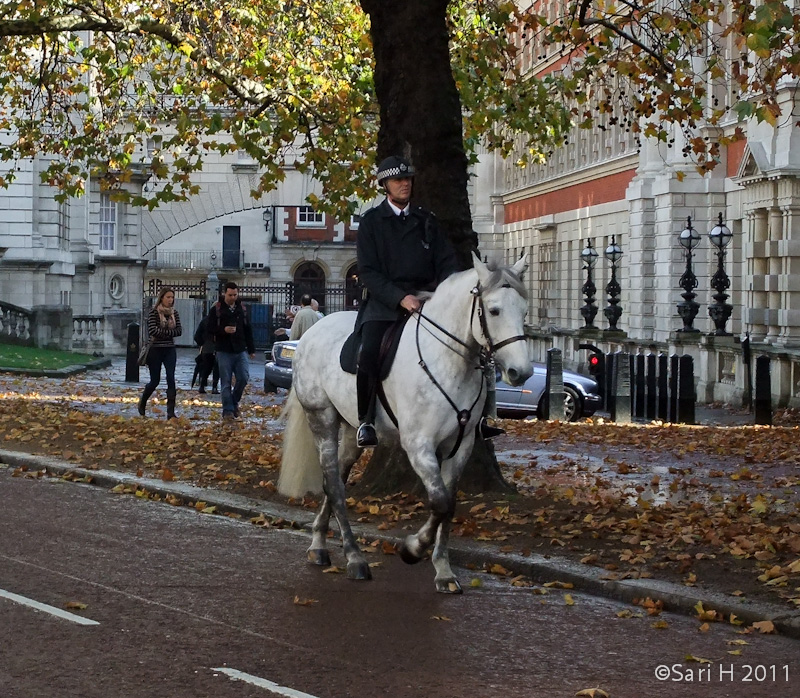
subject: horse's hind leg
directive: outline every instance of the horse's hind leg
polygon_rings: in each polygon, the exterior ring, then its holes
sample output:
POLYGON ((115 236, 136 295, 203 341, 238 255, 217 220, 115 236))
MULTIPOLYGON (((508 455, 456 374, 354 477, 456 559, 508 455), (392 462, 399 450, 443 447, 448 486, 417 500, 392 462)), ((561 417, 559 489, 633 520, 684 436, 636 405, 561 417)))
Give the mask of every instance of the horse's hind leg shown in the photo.
MULTIPOLYGON (((308 558, 314 564, 327 567, 331 565, 330 555, 327 549, 327 537, 331 512, 330 499, 326 494, 312 526, 312 542, 307 552, 308 558)), ((358 458, 361 452, 356 443, 355 438, 356 432, 350 425, 345 423, 342 430, 342 436, 338 452, 338 464, 341 480, 346 484, 351 468, 358 458)))
MULTIPOLYGON (((347 559, 347 577, 353 579, 366 580, 371 579, 371 572, 368 564, 358 545, 347 518, 344 481, 339 468, 339 415, 332 407, 307 412, 309 422, 316 437, 324 479, 325 500, 315 521, 314 526, 319 522, 319 532, 315 530, 311 548, 318 551, 324 548, 323 528, 326 536, 329 516, 331 511, 336 518, 341 533, 344 553, 347 559)), ((345 468, 348 473, 354 459, 345 468)), ((349 455, 352 450, 346 449, 349 455)), ((308 555, 311 559, 311 549, 308 555)))

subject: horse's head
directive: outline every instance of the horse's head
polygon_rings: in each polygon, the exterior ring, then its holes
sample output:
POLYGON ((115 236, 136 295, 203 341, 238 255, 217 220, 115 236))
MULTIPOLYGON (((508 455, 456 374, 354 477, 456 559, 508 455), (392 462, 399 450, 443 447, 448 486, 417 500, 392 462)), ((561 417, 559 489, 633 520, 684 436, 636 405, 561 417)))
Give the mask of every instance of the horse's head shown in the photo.
POLYGON ((524 336, 524 320, 527 313, 527 293, 521 280, 522 274, 527 265, 527 254, 511 267, 486 265, 473 253, 474 267, 478 276, 478 284, 473 292, 477 297, 478 312, 474 313, 472 320, 472 333, 476 340, 492 354, 502 372, 504 381, 514 386, 523 384, 532 373, 532 364, 527 351, 527 343, 524 336))

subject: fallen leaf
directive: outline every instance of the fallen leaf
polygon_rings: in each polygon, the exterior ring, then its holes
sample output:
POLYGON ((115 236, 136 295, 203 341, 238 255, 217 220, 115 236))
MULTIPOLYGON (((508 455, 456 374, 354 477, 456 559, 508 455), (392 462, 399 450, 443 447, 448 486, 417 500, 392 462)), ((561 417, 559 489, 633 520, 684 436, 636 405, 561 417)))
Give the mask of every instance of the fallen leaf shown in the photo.
POLYGON ((84 610, 89 606, 85 603, 74 601, 70 601, 65 604, 65 609, 76 610, 84 610))
POLYGON ((430 618, 441 621, 452 622, 452 619, 446 616, 443 616, 435 615, 430 618))
POLYGON ((575 694, 576 697, 587 698, 609 698, 609 694, 603 690, 599 688, 595 687, 595 688, 584 689, 580 691, 575 694))
POLYGON ((775 627, 772 621, 767 620, 763 621, 755 622, 752 624, 752 628, 756 629, 761 633, 766 634, 775 633, 775 627))
POLYGON ((293 600, 293 604, 300 606, 310 606, 319 603, 319 601, 315 599, 304 599, 296 595, 293 600))

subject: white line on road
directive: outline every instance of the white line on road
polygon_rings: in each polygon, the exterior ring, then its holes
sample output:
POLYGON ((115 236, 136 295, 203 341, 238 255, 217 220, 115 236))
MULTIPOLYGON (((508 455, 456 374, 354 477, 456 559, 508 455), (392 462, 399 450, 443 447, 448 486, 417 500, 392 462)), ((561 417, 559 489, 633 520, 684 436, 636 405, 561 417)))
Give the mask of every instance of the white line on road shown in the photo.
POLYGON ((228 675, 233 680, 238 680, 246 682, 259 687, 267 689, 274 693, 291 698, 317 698, 309 694, 286 687, 283 687, 271 681, 233 669, 227 668, 214 668, 211 670, 228 675))
POLYGON ((0 589, 0 598, 5 598, 22 605, 28 606, 35 609, 81 625, 90 626, 99 625, 100 623, 57 608, 4 590, 0 589))

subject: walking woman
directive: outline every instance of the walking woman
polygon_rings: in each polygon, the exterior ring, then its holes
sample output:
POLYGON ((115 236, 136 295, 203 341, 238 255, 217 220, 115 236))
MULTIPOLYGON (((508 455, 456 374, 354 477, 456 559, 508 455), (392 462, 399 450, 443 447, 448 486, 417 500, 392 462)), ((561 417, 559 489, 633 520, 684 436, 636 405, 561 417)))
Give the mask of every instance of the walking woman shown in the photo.
POLYGON ((145 416, 147 402, 160 381, 162 364, 166 370, 167 390, 167 420, 175 417, 176 390, 175 373, 177 355, 173 339, 183 333, 178 313, 174 308, 175 293, 170 287, 164 286, 160 290, 155 304, 148 314, 147 321, 148 338, 151 343, 147 359, 147 364, 150 374, 150 380, 145 387, 138 404, 139 415, 145 416))

